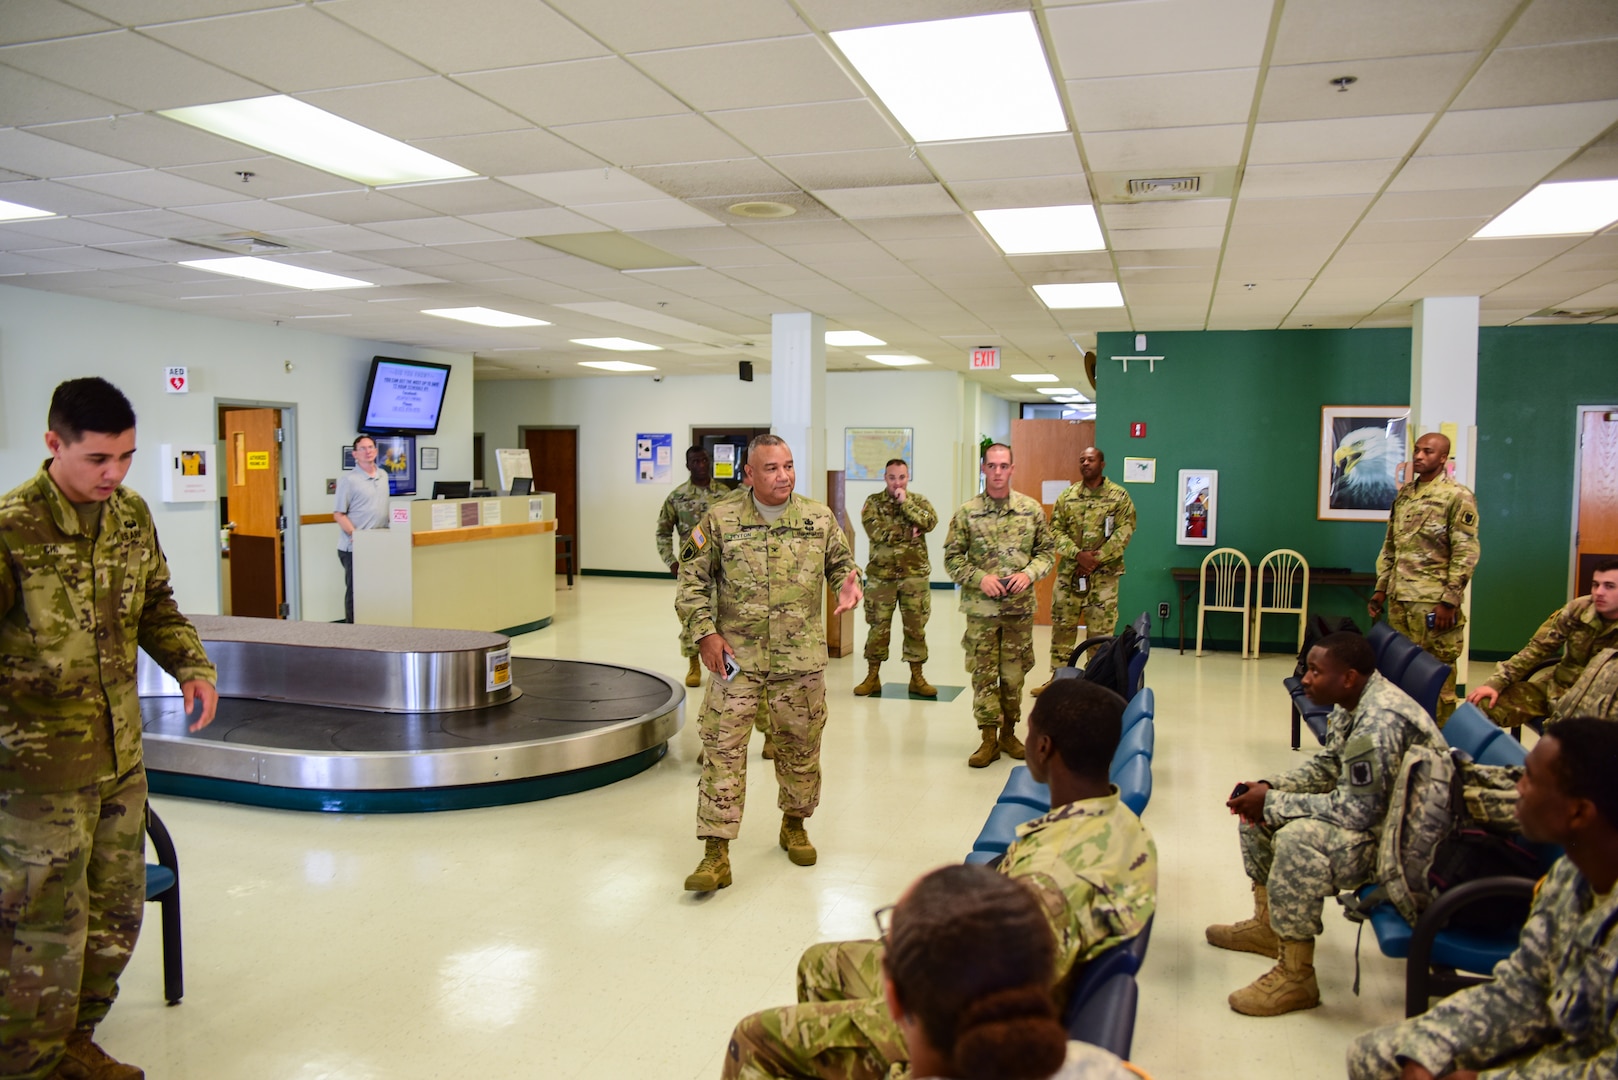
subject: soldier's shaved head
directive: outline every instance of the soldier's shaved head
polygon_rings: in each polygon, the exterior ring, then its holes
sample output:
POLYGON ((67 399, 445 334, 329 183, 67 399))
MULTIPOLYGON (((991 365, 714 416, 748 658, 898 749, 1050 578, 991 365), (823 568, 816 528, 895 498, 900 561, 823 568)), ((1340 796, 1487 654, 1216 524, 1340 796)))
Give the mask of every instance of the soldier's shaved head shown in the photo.
POLYGON ((1416 445, 1419 447, 1425 443, 1432 446, 1447 459, 1452 447, 1451 440, 1443 434, 1434 432, 1425 434, 1418 439, 1416 445))

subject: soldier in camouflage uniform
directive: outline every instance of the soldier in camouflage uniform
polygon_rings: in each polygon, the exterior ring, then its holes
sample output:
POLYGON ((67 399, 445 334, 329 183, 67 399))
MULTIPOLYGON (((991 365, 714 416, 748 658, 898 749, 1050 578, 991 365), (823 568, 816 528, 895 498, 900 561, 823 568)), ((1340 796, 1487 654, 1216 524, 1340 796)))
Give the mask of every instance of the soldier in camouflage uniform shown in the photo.
POLYGON ((747 470, 753 486, 752 496, 726 500, 711 508, 693 531, 682 552, 677 609, 697 641, 704 665, 718 677, 710 679, 698 728, 703 747, 696 834, 706 845, 704 858, 685 884, 687 891, 708 892, 732 883, 727 844, 738 835, 745 795, 746 742, 762 699, 767 703, 782 821, 780 845, 796 865, 813 865, 817 856, 803 826, 818 804, 820 789, 820 739, 825 720, 824 671, 827 661, 822 603, 826 583, 840 586, 838 616, 862 599, 858 570, 844 532, 828 506, 792 493, 795 476, 790 449, 778 436, 760 434, 749 443, 747 470), (727 655, 739 669, 732 680, 723 678, 727 655))
POLYGON ((1033 620, 1038 599, 1031 585, 1053 568, 1055 547, 1043 509, 1036 500, 1010 489, 1013 465, 1011 448, 997 442, 985 450, 981 467, 986 490, 955 511, 945 542, 946 571, 961 586, 960 607, 968 622, 962 642, 973 687, 973 712, 982 741, 967 763, 974 768, 986 767, 1004 752, 1020 760, 1025 752, 1014 731, 1020 718, 1024 677, 1033 667, 1033 620))
POLYGON ((1247 791, 1228 799, 1227 806, 1241 818, 1239 833, 1244 868, 1253 885, 1256 912, 1250 920, 1206 928, 1207 941, 1219 947, 1277 958, 1280 963, 1252 984, 1229 995, 1232 1009, 1253 1016, 1271 1016, 1319 1005, 1319 992, 1313 966, 1314 940, 1323 930, 1321 915, 1324 898, 1364 885, 1374 874, 1378 838, 1404 753, 1415 744, 1447 753, 1446 742, 1433 721, 1415 701, 1376 672, 1374 652, 1365 638, 1355 632, 1327 635, 1310 650, 1303 682, 1307 694, 1319 705, 1332 705, 1325 748, 1303 766, 1265 781, 1246 781, 1247 791))
POLYGON ((0 499, 0 752, 0 964, 0 1076, 139 1079, 142 1070, 113 1061, 92 1039, 95 1026, 108 1014, 139 932, 144 904, 144 822, 146 791, 136 670, 139 646, 180 682, 187 709, 201 704, 194 731, 212 721, 215 673, 194 630, 173 602, 168 569, 145 501, 121 485, 135 450, 134 414, 123 394, 100 378, 63 382, 53 397, 45 441, 53 456, 32 479, 0 499))
POLYGON ((1384 543, 1377 561, 1377 586, 1367 610, 1374 621, 1386 607, 1388 625, 1452 668, 1440 694, 1436 719, 1441 727, 1457 706, 1455 667, 1463 645, 1465 617, 1460 608, 1479 555, 1477 506, 1472 491, 1448 478, 1445 468, 1450 449, 1449 438, 1433 432, 1418 438, 1411 463, 1416 477, 1400 489, 1391 509, 1384 543))
POLYGON ((929 655, 924 631, 931 611, 930 566, 926 537, 937 525, 938 516, 926 497, 908 491, 909 466, 897 457, 885 463, 885 489, 866 498, 860 520, 870 543, 870 557, 866 569, 865 616, 869 628, 864 654, 869 666, 867 676, 853 691, 861 696, 881 693, 880 664, 887 659, 895 605, 899 610, 903 627, 903 660, 911 666, 910 693, 935 698, 938 690, 926 681, 922 668, 929 655))
MULTIPOLYGON (((686 450, 685 461, 690 479, 675 488, 663 503, 658 516, 656 541, 659 557, 675 577, 679 577, 679 562, 676 554, 712 503, 725 494, 711 485, 708 455, 702 447, 694 445, 686 450)), ((680 636, 681 654, 689 660, 685 684, 695 688, 701 684, 699 657, 688 627, 682 623, 680 636)))
POLYGON ((1618 646, 1618 559, 1597 562, 1589 596, 1577 598, 1548 618, 1521 652, 1500 664, 1494 677, 1468 695, 1468 701, 1483 707, 1494 722, 1503 727, 1518 727, 1534 719, 1552 715, 1559 701, 1598 652, 1618 646), (1560 661, 1550 668, 1535 670, 1560 656, 1560 661))
POLYGON ((1492 980, 1447 997, 1419 1016, 1361 1035, 1348 1049, 1349 1080, 1424 1080, 1474 1070, 1513 1080, 1618 1077, 1618 889, 1618 784, 1618 725, 1584 716, 1560 721, 1529 753, 1516 811, 1523 833, 1532 840, 1561 846, 1567 853, 1541 882, 1515 952, 1495 967, 1492 980))
MULTIPOLYGON (((1036 704, 1029 720, 1028 763, 1035 778, 1050 785, 1053 810, 1021 826, 997 870, 1030 886, 1040 901, 1057 943, 1053 991, 1060 1005, 1085 964, 1107 950, 1139 934, 1155 912, 1156 852, 1152 837, 1106 778, 1119 741, 1124 701, 1101 686, 1066 679, 1036 704)), ((797 971, 798 1005, 755 1013, 737 1024, 722 1071, 722 1077, 817 1077, 831 1074, 819 1068, 831 1061, 840 1076, 879 1078, 908 1059, 904 1036, 884 1005, 882 983, 883 942, 866 940, 817 944, 804 952, 797 971)))
MULTIPOLYGON (((1119 579, 1125 571, 1123 555, 1136 527, 1136 512, 1131 498, 1123 487, 1104 477, 1105 457, 1097 447, 1088 447, 1080 456, 1081 481, 1071 485, 1058 496, 1050 523, 1056 549, 1062 560, 1053 591, 1051 663, 1053 679, 1056 669, 1068 664, 1077 640, 1078 626, 1084 625, 1088 636, 1112 635, 1117 621, 1119 579)), ((1049 680, 1032 692, 1036 697, 1050 685, 1049 680)))

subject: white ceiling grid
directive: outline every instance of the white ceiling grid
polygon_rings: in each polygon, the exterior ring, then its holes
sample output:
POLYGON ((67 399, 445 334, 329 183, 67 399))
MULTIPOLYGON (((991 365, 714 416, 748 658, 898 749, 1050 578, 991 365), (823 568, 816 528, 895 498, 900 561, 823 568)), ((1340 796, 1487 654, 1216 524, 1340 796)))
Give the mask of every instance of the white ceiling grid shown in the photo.
MULTIPOLYGON (((1618 5, 1608 0, 1118 0, 548 0, 8 0, 0 27, 0 197, 63 216, 0 224, 0 282, 213 315, 477 353, 479 378, 579 375, 598 352, 570 343, 576 337, 632 336, 665 347, 649 361, 667 372, 722 370, 739 356, 767 362, 770 315, 808 308, 948 370, 963 370, 970 345, 1000 344, 1006 370, 975 376, 1006 397, 1035 398, 1009 374, 1044 370, 1083 386, 1080 356, 1097 331, 1407 325, 1419 297, 1480 294, 1486 324, 1532 320, 1544 310, 1618 308, 1618 236, 1478 241, 1470 235, 1540 181, 1618 177, 1618 5), (1067 133, 912 146, 830 43, 831 30, 1020 9, 1034 13, 1073 127, 1067 133), (374 190, 159 117, 156 109, 284 93, 477 171, 477 179, 374 190), (372 289, 306 294, 177 266, 204 251, 184 242, 249 229, 293 244, 289 262, 374 281, 372 289), (974 221, 974 210, 1096 202, 1107 251, 1005 257, 974 221), (699 265, 662 272, 618 272, 526 239, 616 230, 699 265), (1049 312, 1030 291, 1035 283, 1119 281, 1126 309, 1049 312), (554 324, 513 330, 463 326, 419 314, 423 306, 486 305, 554 324), (1204 190, 1176 200, 1120 200, 1125 179, 1201 175, 1204 190), (784 221, 746 220, 727 208, 765 199, 798 209, 784 221)), ((871 367, 857 349, 829 349, 830 368, 871 367)))

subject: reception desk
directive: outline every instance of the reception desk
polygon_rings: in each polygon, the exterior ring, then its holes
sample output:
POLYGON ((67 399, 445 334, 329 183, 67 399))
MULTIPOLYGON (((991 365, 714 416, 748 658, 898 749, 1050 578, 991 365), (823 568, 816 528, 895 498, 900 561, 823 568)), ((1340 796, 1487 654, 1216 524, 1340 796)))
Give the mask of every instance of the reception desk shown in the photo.
POLYGON ((387 530, 362 530, 355 533, 353 558, 355 621, 362 624, 430 627, 518 634, 549 625, 555 613, 555 495, 544 491, 527 496, 410 502, 408 524, 396 521, 387 530))

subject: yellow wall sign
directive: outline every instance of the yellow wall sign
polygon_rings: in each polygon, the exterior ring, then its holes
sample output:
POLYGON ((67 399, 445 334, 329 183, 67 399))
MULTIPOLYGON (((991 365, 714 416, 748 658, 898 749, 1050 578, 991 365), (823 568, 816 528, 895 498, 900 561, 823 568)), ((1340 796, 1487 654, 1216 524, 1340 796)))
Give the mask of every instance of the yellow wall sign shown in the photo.
POLYGON ((270 466, 270 455, 268 451, 250 452, 246 456, 246 466, 248 470, 268 470, 270 466))

